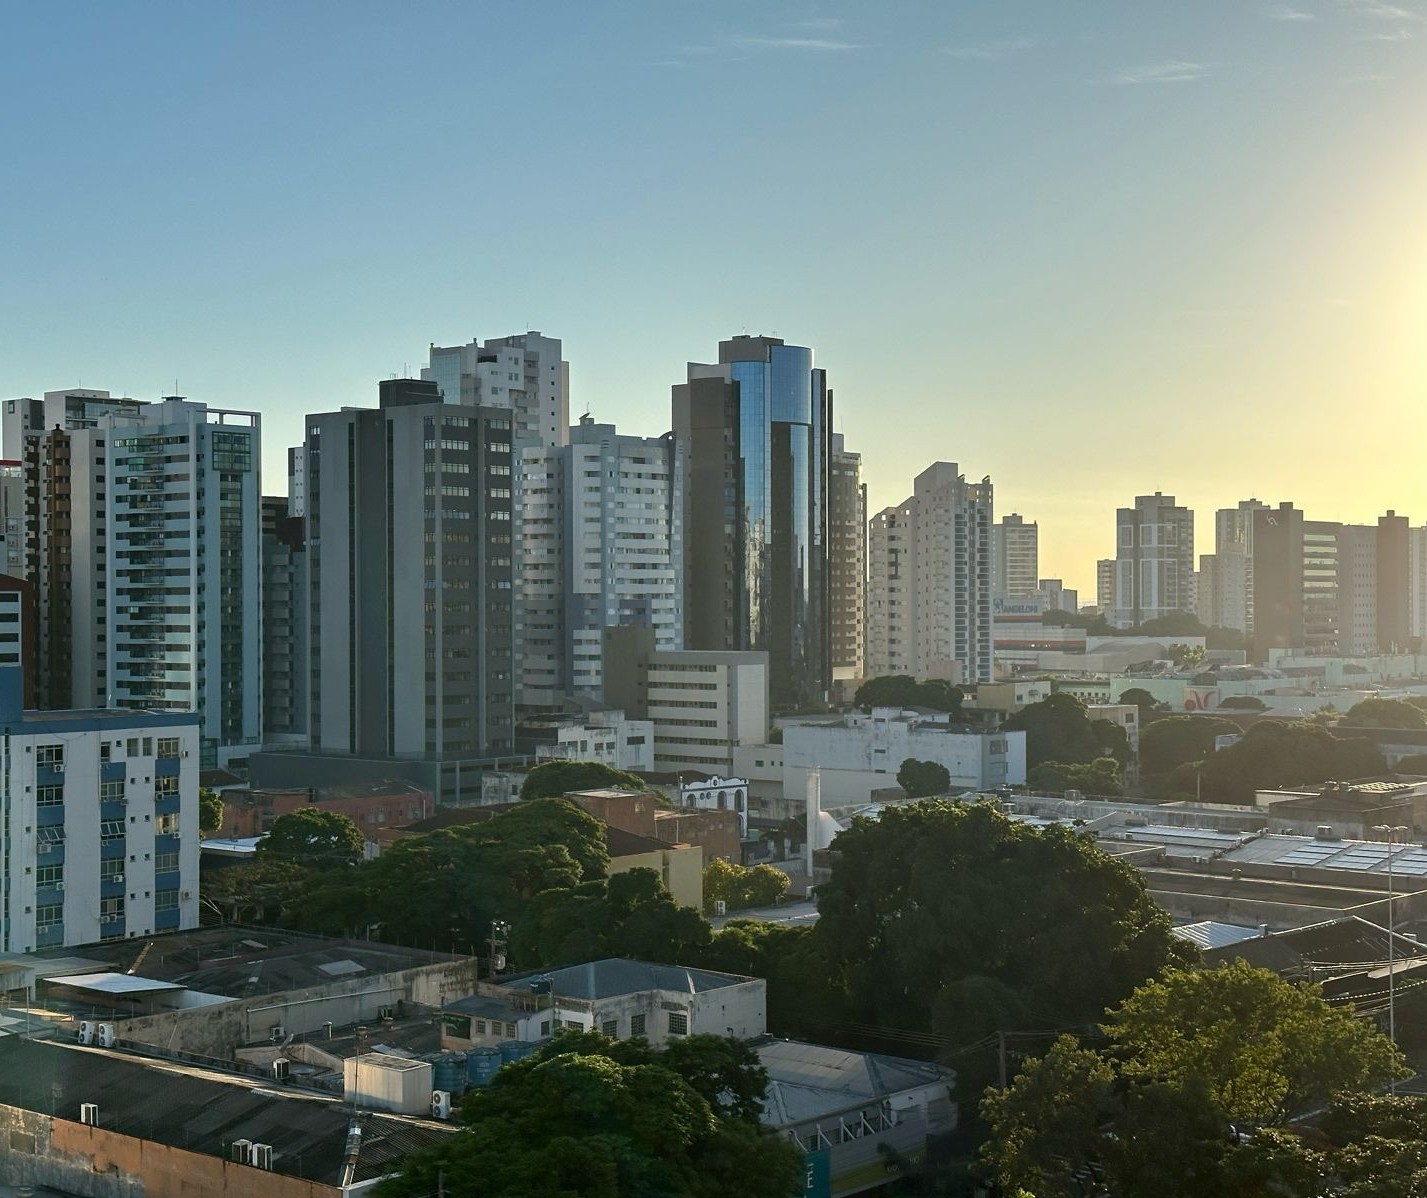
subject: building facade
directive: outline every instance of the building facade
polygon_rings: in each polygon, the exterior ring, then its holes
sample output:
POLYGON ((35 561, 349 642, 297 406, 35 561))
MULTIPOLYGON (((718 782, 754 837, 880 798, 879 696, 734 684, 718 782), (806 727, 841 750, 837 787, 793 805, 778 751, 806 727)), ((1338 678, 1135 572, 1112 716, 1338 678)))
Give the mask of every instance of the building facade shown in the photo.
POLYGON ((264 737, 267 744, 305 744, 309 733, 308 693, 310 645, 309 638, 310 603, 305 520, 292 514, 288 497, 265 497, 262 501, 263 719, 264 737))
POLYGON ((7 835, 0 857, 0 949, 11 952, 129 938, 198 926, 199 730, 194 713, 153 714, 113 710, 22 712, 20 669, 0 666, 0 767, 8 781, 0 795, 7 835))
POLYGON ((380 383, 380 407, 309 416, 305 449, 311 584, 310 737, 314 751, 370 757, 404 756, 429 760, 510 753, 513 741, 511 413, 505 409, 464 407, 443 402, 436 382, 393 380, 380 383))
POLYGON ((831 629, 829 616, 828 495, 832 401, 824 370, 814 367, 813 351, 769 337, 740 336, 720 343, 718 365, 689 363, 686 382, 673 387, 673 434, 683 449, 685 534, 684 632, 687 649, 767 653, 774 705, 791 708, 824 702, 831 685, 831 629))
POLYGON ((1117 510, 1116 600, 1112 620, 1122 627, 1132 627, 1179 612, 1194 612, 1194 535, 1192 510, 1177 504, 1174 497, 1158 493, 1136 497, 1134 506, 1117 510))
POLYGON ((422 380, 436 382, 445 404, 508 409, 512 414, 512 439, 516 445, 564 445, 569 427, 569 367, 563 359, 561 340, 530 332, 452 347, 430 346, 428 366, 421 371, 422 380))
POLYGON ((527 707, 553 706, 566 696, 597 698, 602 694, 603 629, 628 623, 651 627, 657 648, 667 651, 683 647, 682 602, 683 559, 681 457, 674 437, 645 438, 618 434, 615 427, 584 418, 570 431, 567 445, 529 447, 520 453, 518 538, 521 564, 517 609, 520 681, 518 702, 527 707))
POLYGON ((938 462, 915 478, 913 495, 896 508, 886 509, 871 521, 868 599, 869 675, 910 674, 920 679, 943 678, 956 682, 993 679, 993 489, 989 478, 969 484, 954 463, 938 462))
POLYGON ((1036 522, 1026 522, 1020 514, 1011 514, 1004 517, 994 525, 995 558, 995 578, 994 583, 996 594, 1004 598, 1018 598, 1035 596, 1039 584, 1038 526, 1036 522))
POLYGON ((853 682, 866 676, 866 583, 868 560, 868 520, 866 487, 861 478, 861 455, 846 450, 842 433, 832 433, 828 499, 829 521, 829 610, 833 679, 837 681, 853 682))

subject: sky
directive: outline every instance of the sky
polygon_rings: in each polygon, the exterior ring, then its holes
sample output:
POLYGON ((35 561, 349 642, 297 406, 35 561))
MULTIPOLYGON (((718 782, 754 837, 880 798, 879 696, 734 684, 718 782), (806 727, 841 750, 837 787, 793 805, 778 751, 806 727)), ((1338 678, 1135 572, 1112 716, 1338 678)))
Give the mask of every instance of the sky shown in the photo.
POLYGON ((1387 508, 1427 521, 1427 0, 1155 0, 801 3, 756 0, 550 0, 537 4, 369 2, 11 4, 0 41, 0 398, 84 385, 149 399, 170 393, 263 414, 266 489, 283 491, 285 447, 300 441, 303 413, 375 403, 378 379, 419 372, 427 347, 536 329, 564 340, 573 409, 646 436, 669 428, 669 387, 733 333, 771 333, 814 348, 835 392, 836 425, 862 457, 872 511, 904 499, 917 472, 938 459, 995 482, 997 510, 1040 522, 1041 570, 1094 596, 1094 559, 1112 552, 1115 508, 1158 489, 1197 509, 1198 552, 1212 551, 1212 511, 1248 497, 1295 501, 1314 518, 1368 521, 1387 508))

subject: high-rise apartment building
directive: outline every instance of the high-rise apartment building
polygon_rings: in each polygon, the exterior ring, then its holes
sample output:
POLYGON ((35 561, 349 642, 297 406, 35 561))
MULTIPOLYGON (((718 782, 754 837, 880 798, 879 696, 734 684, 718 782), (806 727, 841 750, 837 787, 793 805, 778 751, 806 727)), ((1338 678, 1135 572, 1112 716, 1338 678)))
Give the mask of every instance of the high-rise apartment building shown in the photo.
POLYGON ((1158 493, 1136 497, 1134 507, 1117 509, 1116 597, 1112 621, 1125 628, 1180 612, 1194 612, 1194 535, 1192 510, 1176 504, 1174 497, 1158 493))
POLYGON ((689 363, 686 382, 673 387, 673 427, 684 456, 685 571, 684 588, 685 645, 692 650, 767 651, 773 705, 785 708, 823 702, 831 685, 827 503, 832 402, 824 371, 814 366, 813 351, 771 337, 740 336, 720 343, 718 365, 689 363))
POLYGON ((472 758, 510 752, 513 744, 512 577, 512 412, 507 408, 473 407, 444 402, 435 381, 393 380, 381 382, 379 406, 309 416, 305 446, 311 611, 310 740, 313 751, 376 758, 404 756, 420 759, 472 758))
POLYGON ((1257 499, 1242 500, 1235 508, 1221 509, 1215 513, 1215 553, 1201 556, 1199 578, 1196 588, 1196 612, 1205 626, 1220 626, 1248 633, 1252 631, 1253 513, 1268 506, 1257 499))
POLYGON ((1410 635, 1420 641, 1427 641, 1427 524, 1409 530, 1409 575, 1410 635))
POLYGON ((437 383, 444 403, 507 409, 512 412, 513 443, 519 446, 531 444, 565 445, 569 427, 569 369, 562 357, 561 340, 531 332, 451 347, 430 346, 428 366, 421 371, 421 379, 437 383))
POLYGON ((1038 526, 1036 522, 1026 522, 1020 514, 1009 514, 994 525, 995 557, 995 592, 1001 598, 1033 598, 1039 587, 1038 526))
POLYGON ((1116 562, 1114 558, 1097 559, 1096 568, 1096 604, 1098 612, 1108 619, 1112 615, 1115 604, 1116 562))
POLYGON ((1375 526, 1308 520, 1291 503, 1254 513, 1254 550, 1253 650, 1256 660, 1267 660, 1270 649, 1288 649, 1317 654, 1364 655, 1407 648, 1412 634, 1411 540, 1406 518, 1389 511, 1375 526))
POLYGON ((914 619, 913 520, 910 506, 886 508, 872 517, 869 524, 868 547, 869 564, 867 590, 866 672, 868 678, 914 674, 914 619))
POLYGON ((263 732, 267 744, 305 744, 309 733, 307 707, 310 609, 308 583, 305 520, 291 514, 290 499, 281 496, 262 499, 263 700, 263 732))
POLYGON ((517 526, 522 571, 518 586, 516 626, 523 638, 517 702, 526 707, 555 706, 566 696, 600 697, 603 684, 604 628, 636 624, 651 629, 659 651, 681 649, 683 564, 681 458, 674 437, 646 438, 619 434, 613 425, 597 424, 587 415, 570 431, 566 446, 531 446, 520 451, 517 526))
POLYGON ((866 488, 861 478, 861 454, 846 451, 843 434, 832 433, 828 499, 829 521, 829 603, 833 678, 839 681, 853 681, 865 677, 866 615, 866 583, 868 559, 868 521, 866 488))
POLYGON ((962 682, 993 680, 993 489, 989 478, 970 485, 954 463, 938 462, 916 477, 913 495, 897 507, 878 513, 871 525, 868 593, 869 675, 892 673, 962 682))
MULTIPOLYGON (((258 416, 170 397, 154 404, 125 401, 121 407, 25 437, 27 574, 37 589, 39 703, 46 708, 130 707, 198 713, 204 765, 228 764, 262 740, 259 493, 260 441, 258 416)), ((46 398, 46 408, 73 406, 74 395, 46 398)))

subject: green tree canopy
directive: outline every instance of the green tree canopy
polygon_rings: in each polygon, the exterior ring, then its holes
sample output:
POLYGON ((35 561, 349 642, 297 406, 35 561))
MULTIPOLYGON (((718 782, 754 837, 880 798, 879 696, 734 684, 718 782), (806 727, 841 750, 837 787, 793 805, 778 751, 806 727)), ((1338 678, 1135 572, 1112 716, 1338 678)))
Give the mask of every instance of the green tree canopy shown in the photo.
POLYGON ((1080 764, 1092 761, 1101 754, 1101 748, 1084 703, 1070 694, 1058 693, 1023 708, 1009 717, 1001 726, 1008 731, 1024 731, 1026 735, 1027 766, 1033 767, 1044 762, 1058 762, 1064 764, 1080 764))
POLYGON ((1201 1195, 1380 1198, 1417 1192, 1408 1188, 1375 1190, 1361 1185, 1375 1170, 1409 1182, 1426 1175, 1419 1137, 1427 1105, 1370 1094, 1400 1067, 1393 1045, 1347 1011, 1328 1006, 1312 987, 1299 987, 1241 962, 1209 970, 1174 970, 1140 988, 1107 1019, 1108 1046, 1098 1052, 1065 1035, 1043 1057, 1027 1064, 1007 1091, 988 1095, 982 1107, 993 1133, 983 1153, 1003 1187, 1040 1198, 1080 1198, 1091 1178, 1096 1190, 1123 1198, 1197 1198, 1201 1195), (1306 1145, 1287 1120, 1328 1104, 1327 1148, 1306 1145))
POLYGON ((1385 758, 1371 741, 1351 737, 1337 738, 1326 728, 1311 721, 1267 719, 1255 722, 1236 743, 1207 757, 1200 766, 1188 765, 1176 768, 1165 784, 1169 793, 1196 793, 1195 770, 1202 772, 1202 795, 1206 801, 1240 804, 1252 804, 1255 791, 1377 775, 1387 772, 1385 758))
POLYGON ((1116 702, 1123 704, 1132 704, 1140 708, 1141 718, 1160 708, 1160 702, 1146 689, 1139 687, 1133 687, 1122 692, 1116 702))
POLYGON ((820 917, 814 932, 834 984, 843 991, 853 1020, 903 1029, 936 1031, 963 1045, 1033 1017, 1040 1027, 1090 1023, 1170 962, 1193 956, 1171 936, 1169 918, 1149 896, 1140 872, 1096 848, 1092 838, 1058 826, 1042 830, 1009 820, 993 805, 932 801, 883 811, 877 821, 859 818, 833 842, 831 878, 818 891, 820 917))
POLYGON ((520 790, 520 799, 525 800, 549 797, 560 797, 572 791, 606 788, 617 788, 644 791, 649 788, 637 775, 594 761, 552 760, 533 766, 526 775, 520 790))
POLYGON ((266 836, 257 843, 256 854, 260 859, 271 858, 303 865, 331 865, 350 864, 362 856, 366 843, 355 822, 343 814, 310 804, 278 818, 266 836))
POLYGON ((731 912, 776 904, 786 895, 790 885, 789 876, 771 865, 763 864, 750 868, 715 857, 705 868, 703 877, 704 909, 706 913, 713 913, 716 902, 723 902, 727 912, 731 912))
POLYGON ((1251 695, 1240 695, 1226 697, 1219 702, 1219 708, 1226 710, 1239 710, 1255 712, 1262 712, 1268 709, 1267 703, 1259 697, 1251 695))
POLYGON ((1149 774, 1167 773, 1183 764, 1201 760, 1213 752, 1216 738, 1222 735, 1238 735, 1241 731, 1240 726, 1232 721, 1208 715, 1175 715, 1149 722, 1142 728, 1140 736, 1140 764, 1143 771, 1149 774))
POLYGON ((280 921, 297 903, 311 876, 309 869, 294 862, 267 856, 251 862, 216 869, 204 868, 200 874, 200 900, 212 911, 228 922, 261 924, 280 921))
POLYGON ((1135 758, 1135 752, 1132 746, 1127 732, 1123 726, 1108 719, 1091 719, 1091 731, 1096 743, 1098 757, 1110 757, 1122 766, 1129 764, 1135 758))
POLYGON ((218 831, 222 826, 224 807, 221 797, 212 788, 200 787, 199 794, 200 820, 200 834, 209 835, 218 831))
POLYGON ((696 1036, 663 1054, 638 1041, 613 1042, 594 1035, 562 1036, 534 1056, 503 1067, 488 1086, 469 1092, 461 1105, 462 1131, 437 1147, 407 1156, 400 1174, 379 1186, 378 1198, 424 1198, 442 1187, 451 1198, 516 1193, 534 1198, 623 1198, 627 1195, 688 1195, 699 1198, 736 1194, 757 1198, 790 1198, 802 1189, 802 1155, 787 1139, 759 1127, 757 1110, 768 1081, 748 1046, 696 1036))
POLYGON ((1344 726, 1403 729, 1416 729, 1427 728, 1427 716, 1419 706, 1402 700, 1373 698, 1361 701, 1352 707, 1338 722, 1344 726))
POLYGON ((964 692, 943 679, 933 679, 921 682, 908 675, 892 675, 869 679, 860 685, 854 697, 854 705, 867 712, 876 707, 923 707, 961 717, 964 692))
POLYGON ((920 798, 947 794, 950 787, 950 771, 943 765, 936 762, 907 758, 901 764, 896 775, 898 784, 909 798, 920 798))
POLYGON ((1027 771, 1027 785, 1031 790, 1052 793, 1062 793, 1068 790, 1080 790, 1082 794, 1117 798, 1123 794, 1123 783, 1119 763, 1110 757, 1100 757, 1087 764, 1069 764, 1057 762, 1045 762, 1027 771))

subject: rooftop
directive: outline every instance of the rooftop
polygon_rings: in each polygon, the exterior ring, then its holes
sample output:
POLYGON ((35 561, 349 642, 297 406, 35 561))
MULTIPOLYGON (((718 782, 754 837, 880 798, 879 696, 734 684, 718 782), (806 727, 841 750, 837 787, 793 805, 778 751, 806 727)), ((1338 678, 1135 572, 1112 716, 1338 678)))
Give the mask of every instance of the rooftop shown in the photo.
POLYGON ((1175 927, 1172 933, 1177 937, 1194 945, 1206 952, 1234 945, 1247 940, 1258 938, 1262 935, 1260 928, 1208 920, 1175 927))
POLYGON ((950 1088, 956 1079, 954 1070, 932 1063, 792 1041, 768 1039, 753 1044, 760 1063, 769 1072, 769 1086, 764 1102, 763 1122, 774 1127, 789 1127, 878 1101, 899 1092, 938 1085, 950 1088))
POLYGON ((603 960, 546 972, 505 979, 502 984, 509 989, 532 990, 537 983, 549 980, 551 993, 562 997, 587 1000, 595 1000, 656 990, 686 993, 701 993, 746 983, 755 980, 748 977, 688 967, 649 963, 617 958, 603 960))
POLYGON ((272 1171, 337 1186, 346 1156, 349 1128, 357 1121, 362 1131, 355 1181, 383 1177, 405 1154, 440 1142, 455 1129, 428 1120, 355 1114, 335 1098, 259 1087, 252 1078, 141 1058, 103 1049, 7 1037, 0 1040, 0 1103, 77 1122, 80 1103, 97 1103, 100 1128, 206 1155, 228 1157, 230 1145, 239 1138, 272 1146, 272 1171))
POLYGON ((606 826, 605 831, 606 844, 611 857, 615 858, 662 851, 676 846, 657 839, 610 826, 606 826))

